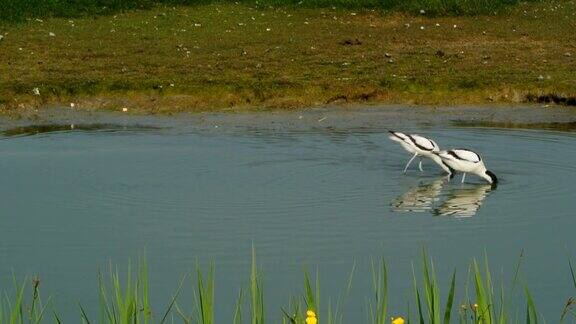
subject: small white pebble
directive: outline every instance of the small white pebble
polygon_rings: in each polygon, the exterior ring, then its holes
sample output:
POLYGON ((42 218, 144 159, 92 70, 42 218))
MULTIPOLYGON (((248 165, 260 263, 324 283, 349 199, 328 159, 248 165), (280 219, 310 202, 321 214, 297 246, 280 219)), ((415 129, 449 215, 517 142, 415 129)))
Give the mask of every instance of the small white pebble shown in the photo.
POLYGON ((266 28, 266 31, 271 31, 271 28, 266 28))
POLYGON ((51 37, 55 37, 56 36, 55 33, 51 32, 49 32, 49 36, 51 37))
POLYGON ((349 14, 353 16, 357 15, 357 13, 353 12, 349 14))
POLYGON ((438 23, 435 24, 436 27, 440 27, 440 24, 438 23))
POLYGON ((425 14, 426 13, 425 10, 421 9, 420 12, 420 14, 425 14))
POLYGON ((74 123, 73 125, 72 123, 70 126, 70 130, 71 128, 73 130, 75 127, 74 123))
POLYGON ((454 23, 453 28, 457 28, 457 25, 455 24, 454 23))
POLYGON ((420 29, 423 30, 426 28, 424 26, 420 26, 420 29))
POLYGON ((122 109, 123 112, 127 112, 128 110, 129 109, 125 107, 123 108, 122 109))
POLYGON ((32 91, 34 95, 38 96, 40 95, 40 91, 38 87, 34 87, 32 91))
POLYGON ((70 107, 73 108, 75 107, 75 103, 70 103, 70 107))
POLYGON ((195 23, 194 26, 197 27, 201 27, 202 25, 198 23, 195 23))

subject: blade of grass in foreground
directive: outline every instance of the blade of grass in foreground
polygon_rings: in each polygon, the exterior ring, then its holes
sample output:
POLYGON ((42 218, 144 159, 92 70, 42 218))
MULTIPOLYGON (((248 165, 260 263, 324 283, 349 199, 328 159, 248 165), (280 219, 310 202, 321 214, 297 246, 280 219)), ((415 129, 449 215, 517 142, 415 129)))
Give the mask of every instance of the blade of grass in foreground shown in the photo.
POLYGON ((492 323, 491 311, 490 310, 491 306, 487 294, 489 291, 486 286, 486 282, 484 280, 477 264, 476 259, 473 262, 474 275, 474 279, 476 290, 476 302, 477 306, 475 311, 476 315, 476 319, 479 323, 488 324, 492 323))
POLYGON ((308 271, 304 271, 305 281, 305 294, 304 299, 308 310, 315 312, 317 317, 319 317, 319 296, 320 292, 319 283, 319 276, 317 271, 316 274, 316 280, 315 289, 313 289, 308 271))
POLYGON ((420 324, 425 324, 424 319, 420 294, 418 287, 416 276, 414 268, 414 265, 412 265, 412 272, 413 286, 415 302, 417 306, 417 310, 418 318, 420 324))
MULTIPOLYGON (((573 297, 569 297, 566 302, 560 317, 560 321, 563 322, 565 318, 569 313, 573 315, 574 317, 573 307, 576 302, 576 301, 573 297)), ((569 258, 569 268, 573 286, 576 288, 576 275, 574 267, 571 260, 569 258)))
POLYGON ((538 322, 538 317, 536 309, 535 304, 527 286, 525 286, 525 291, 527 302, 527 324, 537 324, 538 322))
POLYGON ((455 290, 455 286, 456 270, 454 270, 452 276, 449 294, 448 297, 445 308, 444 317, 444 324, 448 324, 450 323, 451 313, 453 306, 454 296, 455 290))
POLYGON ((233 317, 233 324, 242 324, 242 306, 243 296, 243 292, 242 287, 239 292, 236 305, 233 317))
MULTIPOLYGON (((160 323, 162 324, 165 322, 172 310, 175 306, 175 304, 177 308, 176 301, 177 299, 180 294, 182 288, 185 280, 186 276, 183 276, 178 287, 169 304, 160 323)), ((183 318, 186 323, 186 319, 184 316, 183 318)), ((181 314, 180 311, 179 314, 181 314)))
POLYGON ((256 262, 256 254, 253 245, 252 248, 252 252, 251 273, 250 277, 251 305, 251 324, 264 324, 264 316, 263 295, 261 274, 259 273, 256 262))
POLYGON ((439 294, 437 282, 433 262, 429 259, 425 250, 423 250, 422 255, 423 272, 424 282, 424 288, 428 310, 429 319, 429 323, 440 323, 439 294), (429 269, 428 262, 430 262, 430 267, 429 269))
POLYGON ((197 292, 198 296, 196 300, 197 300, 199 304, 197 307, 201 316, 201 320, 200 323, 205 324, 214 324, 214 267, 213 263, 210 268, 206 282, 204 283, 202 272, 197 264, 197 292))
POLYGON ((372 324, 383 324, 387 322, 388 285, 388 278, 386 264, 384 258, 381 259, 377 270, 373 260, 371 263, 372 277, 372 285, 374 300, 370 300, 369 303, 370 317, 372 324))

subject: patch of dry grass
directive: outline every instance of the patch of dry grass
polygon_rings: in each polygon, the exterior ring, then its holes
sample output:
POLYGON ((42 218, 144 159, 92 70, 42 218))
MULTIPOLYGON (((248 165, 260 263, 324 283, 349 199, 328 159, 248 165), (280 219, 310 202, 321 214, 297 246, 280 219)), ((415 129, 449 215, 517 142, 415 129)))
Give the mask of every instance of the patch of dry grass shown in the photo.
POLYGON ((576 3, 572 0, 517 5, 507 14, 493 16, 432 18, 381 13, 368 10, 274 8, 258 9, 242 4, 216 4, 194 7, 165 7, 94 18, 34 20, 18 26, 0 26, 0 96, 0 105, 4 109, 75 103, 75 107, 118 109, 130 107, 132 111, 160 112, 286 108, 344 102, 369 102, 427 104, 450 104, 523 101, 527 93, 576 94, 576 3), (40 95, 32 93, 37 87, 40 95))

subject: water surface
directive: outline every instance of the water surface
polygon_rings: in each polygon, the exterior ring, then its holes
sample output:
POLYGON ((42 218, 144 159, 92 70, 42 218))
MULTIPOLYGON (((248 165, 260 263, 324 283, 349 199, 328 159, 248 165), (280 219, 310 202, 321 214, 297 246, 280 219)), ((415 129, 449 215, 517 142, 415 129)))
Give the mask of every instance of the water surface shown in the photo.
POLYGON ((13 276, 39 275, 44 296, 51 295, 62 316, 72 322, 78 320, 78 300, 96 317, 97 306, 96 274, 111 262, 124 270, 127 262, 145 251, 150 269, 153 298, 160 313, 176 287, 180 277, 199 263, 216 263, 218 321, 229 321, 238 289, 247 283, 251 245, 255 246, 264 274, 267 312, 271 319, 280 320, 280 306, 287 306, 290 294, 301 293, 303 267, 319 270, 324 298, 341 293, 354 261, 358 267, 346 311, 350 318, 363 318, 369 283, 369 262, 372 257, 385 256, 389 265, 392 313, 404 313, 411 286, 411 262, 419 260, 420 249, 425 246, 434 258, 444 287, 452 270, 457 267, 459 283, 463 283, 469 262, 487 252, 496 277, 503 273, 506 280, 511 277, 520 252, 524 251, 522 278, 529 283, 537 304, 550 323, 557 320, 566 297, 574 294, 568 271, 568 256, 574 252, 576 218, 573 211, 574 184, 576 180, 576 133, 536 130, 463 127, 441 120, 423 123, 415 119, 402 120, 364 115, 365 123, 350 122, 350 114, 328 114, 325 121, 322 114, 292 113, 267 117, 263 122, 245 123, 199 116, 187 121, 149 118, 144 122, 124 119, 97 124, 61 124, 38 131, 25 129, 7 131, 0 142, 1 200, 3 215, 0 219, 0 283, 6 288, 13 276), (389 127, 430 136, 443 147, 467 147, 482 153, 488 167, 502 179, 496 191, 471 175, 463 185, 459 177, 447 182, 440 169, 427 160, 421 173, 414 164, 405 176, 401 171, 410 156, 386 137, 389 127))

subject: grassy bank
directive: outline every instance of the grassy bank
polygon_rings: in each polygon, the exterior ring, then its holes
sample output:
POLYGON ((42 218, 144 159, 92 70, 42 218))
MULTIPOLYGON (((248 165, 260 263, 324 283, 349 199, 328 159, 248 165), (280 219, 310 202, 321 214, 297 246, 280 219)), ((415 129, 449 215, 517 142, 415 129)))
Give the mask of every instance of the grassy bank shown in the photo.
MULTIPOLYGON (((448 286, 440 286, 432 260, 423 251, 420 265, 413 267, 412 292, 406 301, 407 309, 389 309, 389 301, 407 295, 399 294, 389 295, 388 283, 393 274, 389 274, 384 259, 374 261, 369 274, 360 274, 372 279, 372 289, 366 292, 365 305, 366 313, 364 319, 356 318, 355 323, 377 324, 392 323, 411 323, 416 322, 424 324, 473 323, 477 324, 536 323, 546 321, 538 311, 527 284, 520 282, 521 257, 506 283, 493 281, 486 257, 480 262, 473 260, 464 278, 456 275, 456 269, 449 277, 448 286), (524 300, 518 305, 518 295, 524 300)), ((115 270, 106 275, 99 274, 99 291, 93 292, 99 296, 99 314, 90 314, 80 302, 77 313, 82 323, 156 323, 172 322, 214 324, 217 304, 214 288, 216 280, 213 264, 204 273, 198 266, 192 274, 182 277, 173 295, 162 310, 151 306, 148 271, 144 260, 135 272, 128 269, 127 278, 121 278, 115 270), (193 302, 180 300, 183 290, 192 289, 193 302)), ((277 321, 270 318, 282 318, 282 323, 304 324, 316 323, 337 324, 344 323, 346 299, 355 279, 355 266, 351 270, 350 275, 342 284, 342 293, 335 299, 321 295, 320 279, 305 272, 301 295, 287 297, 287 305, 276 310, 265 309, 265 290, 262 284, 263 274, 257 265, 256 258, 253 251, 250 275, 247 286, 239 289, 237 302, 232 314, 231 322, 235 324, 249 323, 260 324, 277 321)), ((27 322, 31 323, 60 322, 58 311, 52 308, 50 299, 43 302, 40 296, 40 280, 34 279, 29 290, 26 282, 16 285, 13 294, 6 293, 0 302, 0 322, 14 324, 27 322)), ((574 298, 569 298, 556 318, 550 320, 562 322, 574 319, 574 298)), ((566 283, 576 287, 576 274, 572 265, 569 261, 572 283, 566 283)))
POLYGON ((20 24, 0 24, 0 106, 3 111, 58 104, 88 109, 113 109, 146 112, 163 112, 287 108, 338 103, 368 102, 422 104, 477 104, 493 102, 521 102, 550 92, 562 98, 576 95, 576 37, 570 31, 576 30, 576 2, 552 0, 543 2, 516 5, 504 14, 468 17, 433 17, 338 7, 310 9, 293 6, 274 8, 245 4, 224 3, 193 6, 154 6, 150 9, 88 18, 59 18, 31 20, 20 24))
MULTIPOLYGON (((76 17, 111 14, 123 11, 137 9, 149 9, 155 6, 162 5, 172 6, 177 5, 197 6, 213 3, 234 3, 239 1, 193 0, 69 0, 0 0, 0 21, 17 22, 32 18, 61 17, 76 17)), ((349 9, 373 9, 393 11, 402 11, 410 13, 420 13, 420 10, 425 10, 428 15, 466 15, 493 14, 511 5, 518 4, 520 0, 372 0, 257 0, 241 0, 240 2, 250 6, 263 7, 273 6, 278 7, 292 7, 325 8, 335 7, 349 9)))

